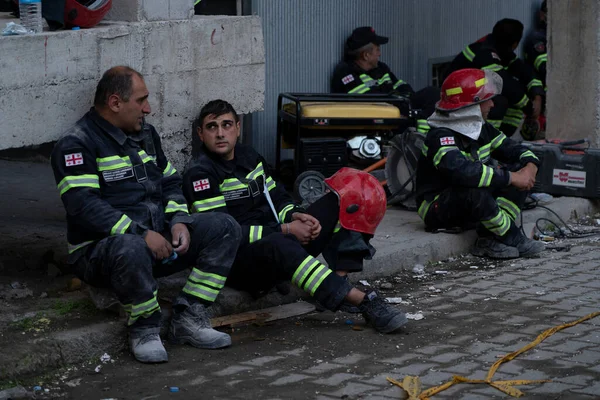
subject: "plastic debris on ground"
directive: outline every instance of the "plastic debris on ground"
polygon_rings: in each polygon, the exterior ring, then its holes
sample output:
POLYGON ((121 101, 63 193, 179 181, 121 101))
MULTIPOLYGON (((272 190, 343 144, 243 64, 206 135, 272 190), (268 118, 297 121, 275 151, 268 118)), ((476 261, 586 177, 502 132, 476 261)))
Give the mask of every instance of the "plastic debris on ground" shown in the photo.
POLYGON ((111 356, 106 353, 105 353, 100 357, 100 361, 103 363, 106 363, 110 361, 111 361, 111 356))
POLYGON ((436 269, 435 274, 442 275, 448 274, 448 271, 442 270, 437 270, 436 269))
POLYGON ((364 280, 359 280, 359 283, 363 285, 364 286, 371 286, 368 281, 364 280))
POLYGON ((385 299, 387 303, 392 304, 406 304, 404 305, 410 304, 409 302, 404 300, 400 297, 389 297, 385 299))
POLYGON ((174 387, 169 387, 169 391, 172 392, 179 392, 179 387, 173 386, 174 387))
POLYGON ((418 313, 411 314, 413 313, 408 313, 406 314, 406 318, 412 320, 420 320, 424 319, 424 316, 422 312, 420 311, 416 312, 418 313))
POLYGON ((421 264, 416 264, 413 269, 413 273, 420 275, 424 274, 425 272, 425 267, 421 264))
POLYGON ((22 35, 28 34, 29 32, 25 27, 19 24, 17 24, 13 22, 8 22, 2 33, 3 36, 22 35))

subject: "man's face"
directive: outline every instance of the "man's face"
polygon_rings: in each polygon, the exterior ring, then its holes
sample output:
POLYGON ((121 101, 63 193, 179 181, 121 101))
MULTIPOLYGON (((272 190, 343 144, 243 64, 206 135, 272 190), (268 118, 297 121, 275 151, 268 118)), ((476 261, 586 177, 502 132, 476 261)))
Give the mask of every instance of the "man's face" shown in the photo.
POLYGON ((370 69, 376 68, 378 65, 379 60, 381 55, 380 46, 374 43, 373 47, 370 52, 365 52, 366 61, 370 69))
POLYGON ((118 98, 116 116, 118 127, 125 132, 130 133, 136 133, 141 131, 144 116, 151 112, 151 108, 148 101, 149 93, 144 81, 144 80, 135 74, 132 75, 132 93, 128 101, 118 98))
POLYGON ((479 104, 481 111, 482 116, 484 120, 487 120, 490 110, 493 108, 494 104, 492 99, 489 99, 479 104))
POLYGON ((232 160, 234 157, 234 148, 240 133, 240 123, 236 121, 233 113, 227 113, 217 117, 213 114, 206 116, 202 122, 202 126, 198 128, 198 133, 200 138, 209 151, 217 154, 226 160, 232 160))

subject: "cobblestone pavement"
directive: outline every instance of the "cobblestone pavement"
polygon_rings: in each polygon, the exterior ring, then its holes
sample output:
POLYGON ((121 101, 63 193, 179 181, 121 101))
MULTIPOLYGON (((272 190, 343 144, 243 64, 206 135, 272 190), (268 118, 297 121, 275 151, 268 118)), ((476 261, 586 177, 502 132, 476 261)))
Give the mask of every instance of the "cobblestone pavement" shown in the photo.
MULTIPOLYGON (((401 381, 407 375, 419 375, 425 389, 446 382, 454 375, 481 379, 500 356, 518 349, 532 341, 544 330, 577 319, 600 309, 600 242, 589 240, 570 243, 575 245, 567 252, 546 252, 543 257, 507 262, 485 262, 481 259, 468 257, 444 263, 425 266, 427 275, 418 277, 406 274, 380 281, 378 285, 386 297, 401 297, 410 304, 398 305, 411 314, 423 313, 424 319, 410 321, 406 332, 383 336, 364 326, 361 318, 346 314, 318 313, 277 322, 271 325, 238 327, 232 334, 234 346, 222 351, 201 351, 187 347, 169 346, 170 363, 148 366, 137 363, 127 354, 118 355, 116 362, 103 365, 99 373, 93 372, 97 362, 67 372, 56 384, 46 383, 51 389, 48 395, 90 399, 94 398, 145 399, 157 398, 272 399, 338 399, 342 398, 405 399, 404 391, 386 381, 387 376, 401 381), (170 386, 179 386, 179 393, 169 393, 170 386)), ((500 367, 493 380, 548 379, 552 382, 517 387, 530 399, 600 399, 600 316, 556 333, 531 350, 500 367)), ((459 384, 432 397, 436 399, 475 399, 508 398, 505 394, 489 386, 480 384, 459 384)))

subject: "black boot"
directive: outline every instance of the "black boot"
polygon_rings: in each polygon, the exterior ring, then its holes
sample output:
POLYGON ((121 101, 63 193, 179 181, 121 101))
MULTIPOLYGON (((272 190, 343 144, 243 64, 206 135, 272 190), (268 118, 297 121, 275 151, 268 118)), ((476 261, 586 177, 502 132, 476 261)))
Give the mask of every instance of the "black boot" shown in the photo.
POLYGON ((513 222, 510 228, 506 235, 499 238, 504 244, 517 248, 520 257, 529 257, 534 256, 540 253, 545 250, 545 244, 541 242, 531 239, 524 235, 520 228, 516 227, 513 222))
POLYGON ((407 323, 407 317, 403 312, 386 303, 383 298, 379 297, 375 291, 371 291, 365 295, 364 299, 359 306, 359 307, 366 322, 373 326, 378 331, 384 333, 390 333, 397 330, 407 323))
POLYGON ((479 237, 470 253, 476 256, 493 258, 494 259, 509 259, 518 258, 520 255, 519 251, 516 247, 507 245, 492 237, 479 237))

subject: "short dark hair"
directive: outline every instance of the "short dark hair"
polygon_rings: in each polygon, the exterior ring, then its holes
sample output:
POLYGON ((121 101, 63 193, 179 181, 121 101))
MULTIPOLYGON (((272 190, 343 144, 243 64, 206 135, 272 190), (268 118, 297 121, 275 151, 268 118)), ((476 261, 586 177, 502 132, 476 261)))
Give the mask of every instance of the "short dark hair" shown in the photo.
POLYGON ((508 46, 510 46, 516 43, 520 42, 521 38, 522 38, 524 26, 519 20, 506 18, 501 20, 496 23, 493 29, 492 34, 497 44, 508 46))
POLYGON ((203 106, 200 112, 196 121, 197 127, 202 128, 204 119, 210 115, 220 116, 225 114, 232 113, 234 117, 236 123, 239 122, 239 117, 237 113, 231 104, 223 100, 217 99, 210 102, 203 106))
POLYGON ((115 94, 125 101, 128 101, 133 91, 133 80, 132 78, 134 74, 143 80, 143 75, 137 71, 127 66, 117 66, 111 68, 104 73, 97 86, 94 101, 94 107, 102 107, 108 104, 108 100, 110 96, 115 94))

